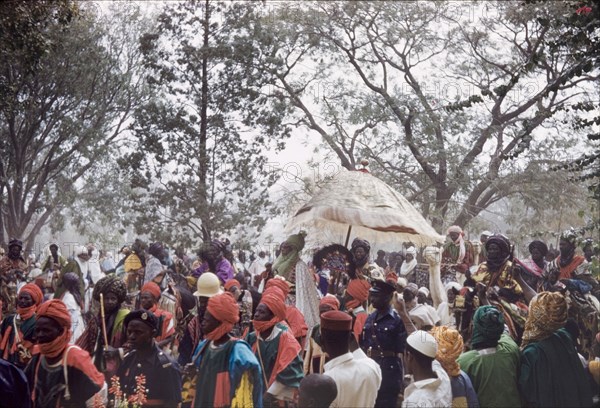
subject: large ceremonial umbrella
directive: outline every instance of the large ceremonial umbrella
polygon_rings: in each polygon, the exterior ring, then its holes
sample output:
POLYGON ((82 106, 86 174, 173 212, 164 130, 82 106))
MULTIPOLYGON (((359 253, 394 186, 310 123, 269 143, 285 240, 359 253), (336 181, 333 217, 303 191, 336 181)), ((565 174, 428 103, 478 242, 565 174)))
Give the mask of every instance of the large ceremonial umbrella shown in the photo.
POLYGON ((351 234, 368 240, 373 244, 382 244, 388 242, 411 242, 418 246, 424 246, 444 242, 445 237, 437 233, 425 218, 400 194, 381 180, 364 171, 348 171, 343 169, 330 180, 305 204, 297 212, 287 223, 285 230, 290 233, 295 233, 302 229, 308 232, 308 237, 322 236, 339 237, 335 240, 341 243, 344 235, 347 246, 351 234))

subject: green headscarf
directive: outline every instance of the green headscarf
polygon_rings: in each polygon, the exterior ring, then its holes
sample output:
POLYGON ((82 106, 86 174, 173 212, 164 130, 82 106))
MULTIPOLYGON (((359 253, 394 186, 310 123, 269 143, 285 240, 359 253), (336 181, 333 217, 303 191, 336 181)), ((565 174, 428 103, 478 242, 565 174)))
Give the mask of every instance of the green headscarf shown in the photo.
POLYGON ((272 268, 277 274, 282 276, 288 281, 291 272, 300 258, 300 253, 305 244, 304 238, 307 234, 303 231, 301 231, 297 234, 291 235, 284 243, 294 248, 286 255, 280 254, 278 258, 275 261, 272 268))
POLYGON ((502 313, 492 305, 485 305, 479 307, 476 311, 473 318, 473 332, 471 342, 474 349, 479 349, 498 346, 497 344, 504 330, 504 319, 502 313))

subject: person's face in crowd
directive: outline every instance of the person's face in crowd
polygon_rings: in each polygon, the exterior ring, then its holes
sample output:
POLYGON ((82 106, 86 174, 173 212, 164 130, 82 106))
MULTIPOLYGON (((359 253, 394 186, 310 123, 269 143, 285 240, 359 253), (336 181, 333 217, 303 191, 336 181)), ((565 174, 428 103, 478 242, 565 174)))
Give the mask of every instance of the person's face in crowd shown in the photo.
POLYGON ((453 231, 448 234, 450 238, 453 242, 457 241, 460 235, 460 233, 453 231))
POLYGON ((256 309, 254 316, 254 320, 259 321, 267 321, 271 320, 274 316, 270 309, 264 303, 260 303, 256 309))
POLYGON ((17 306, 21 308, 25 308, 33 306, 35 302, 29 293, 21 291, 18 296, 17 301, 17 306))
POLYGON ((417 300, 419 304, 425 304, 427 299, 427 297, 424 293, 420 292, 418 292, 417 296, 417 300))
POLYGON ((407 288, 406 287, 403 291, 403 298, 407 303, 413 301, 413 300, 415 297, 415 296, 411 290, 407 288))
POLYGON ((16 245, 13 245, 9 247, 9 251, 8 254, 11 259, 15 259, 19 257, 21 253, 22 248, 20 246, 16 245))
POLYGON ((447 292, 448 303, 450 304, 454 303, 454 302, 456 298, 456 294, 453 288, 449 288, 447 292))
POLYGON ((363 260, 366 256, 366 250, 362 247, 358 246, 360 247, 356 247, 353 251, 354 256, 356 260, 363 260))
POLYGON ((62 334, 64 329, 54 319, 43 316, 38 318, 37 319, 35 325, 35 337, 38 343, 41 344, 50 343, 62 334))
POLYGON ((532 259, 535 262, 539 262, 543 260, 544 258, 541 251, 537 247, 533 247, 530 252, 532 259))
POLYGON ((238 299, 240 297, 241 293, 240 287, 234 286, 229 289, 229 290, 233 295, 235 299, 238 299))
POLYGON ((293 249, 293 247, 289 244, 285 242, 283 244, 282 242, 280 249, 282 257, 283 256, 287 256, 293 249))
POLYGON ((51 245, 50 248, 49 247, 51 253, 53 257, 55 257, 57 256, 58 248, 56 245, 51 245))
POLYGON ((204 316, 201 325, 203 333, 207 334, 215 330, 221 323, 221 322, 216 319, 207 309, 204 314, 204 316))
POLYGON ((566 255, 570 252, 572 248, 572 244, 569 241, 561 239, 559 242, 559 247, 560 253, 566 255))
POLYGON ((326 304, 323 304, 319 305, 319 314, 321 315, 326 312, 334 310, 332 306, 331 308, 331 305, 326 304))
POLYGON ((120 305, 117 295, 111 292, 109 292, 103 295, 105 313, 109 314, 115 311, 120 305))
POLYGON ((139 320, 133 320, 129 322, 126 329, 128 344, 129 342, 134 349, 140 349, 145 347, 149 345, 154 337, 155 334, 151 327, 139 320))
POLYGON ((407 262, 411 262, 414 258, 415 257, 411 254, 407 254, 406 256, 406 260, 407 262))
POLYGON ((489 237, 486 235, 481 235, 480 238, 480 243, 481 241, 482 245, 486 245, 485 244, 487 241, 489 237))
POLYGON ((153 295, 149 292, 146 291, 141 293, 140 298, 140 306, 144 309, 148 310, 152 308, 156 302, 156 301, 153 295))
POLYGON ((488 247, 488 251, 487 253, 488 259, 498 259, 500 256, 501 252, 500 248, 497 244, 493 243, 491 243, 488 247))
POLYGON ((370 302, 376 310, 384 310, 389 307, 391 298, 391 294, 387 295, 379 291, 369 291, 369 296, 370 302))
POLYGON ((91 257, 89 253, 82 253, 84 254, 80 254, 79 253, 78 258, 85 262, 86 260, 87 262, 90 258, 91 257))
POLYGON ((585 257, 585 259, 589 262, 591 262, 594 251, 593 250, 593 246, 590 244, 583 248, 583 253, 585 257))

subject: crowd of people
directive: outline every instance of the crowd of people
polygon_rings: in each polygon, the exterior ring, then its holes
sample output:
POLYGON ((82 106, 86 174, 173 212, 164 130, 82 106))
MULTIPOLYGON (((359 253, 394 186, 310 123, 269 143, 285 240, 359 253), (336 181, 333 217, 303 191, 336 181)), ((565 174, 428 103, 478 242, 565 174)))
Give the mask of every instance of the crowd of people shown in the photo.
POLYGON ((371 242, 355 238, 349 248, 336 243, 318 249, 303 259, 306 233, 292 234, 280 245, 274 257, 263 251, 248 258, 242 250, 235 256, 227 239, 205 242, 195 256, 168 249, 162 242, 147 244, 139 239, 119 251, 119 260, 92 244, 76 247, 69 257, 62 256, 60 244, 51 244, 40 259, 24 257, 23 242, 13 238, 0 261, 1 298, 0 357, 0 407, 181 407, 398 407, 590 407, 599 405, 600 375, 600 292, 597 244, 571 229, 561 233, 557 250, 536 239, 528 245, 529 257, 518 257, 509 237, 485 230, 476 242, 467 240, 461 227, 453 226, 447 230, 448 240, 443 246, 422 248, 403 243, 398 251, 371 253, 371 242))

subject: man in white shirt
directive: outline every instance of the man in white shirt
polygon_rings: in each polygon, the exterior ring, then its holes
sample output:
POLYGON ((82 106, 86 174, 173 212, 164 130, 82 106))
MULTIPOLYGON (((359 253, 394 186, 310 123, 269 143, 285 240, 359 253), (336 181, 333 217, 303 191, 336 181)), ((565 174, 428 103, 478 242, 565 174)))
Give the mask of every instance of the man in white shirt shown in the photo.
POLYGON ((323 349, 331 359, 324 366, 324 374, 334 379, 338 391, 337 396, 330 406, 335 407, 374 407, 378 392, 382 380, 381 370, 378 364, 373 360, 369 358, 361 351, 357 354, 349 351, 350 340, 354 340, 352 330, 352 317, 346 313, 339 311, 330 311, 321 314, 321 341, 323 349))
POLYGON ((448 407, 452 406, 452 391, 449 376, 442 367, 435 359, 437 351, 437 343, 434 337, 426 331, 418 330, 408 336, 405 352, 405 363, 408 374, 412 374, 413 378, 413 382, 405 389, 404 395, 403 408, 417 407, 448 407))
POLYGON ((266 268, 265 266, 268 261, 266 254, 263 250, 258 253, 258 258, 257 258, 253 261, 247 271, 251 274, 252 278, 252 282, 254 282, 254 277, 262 273, 266 268))

